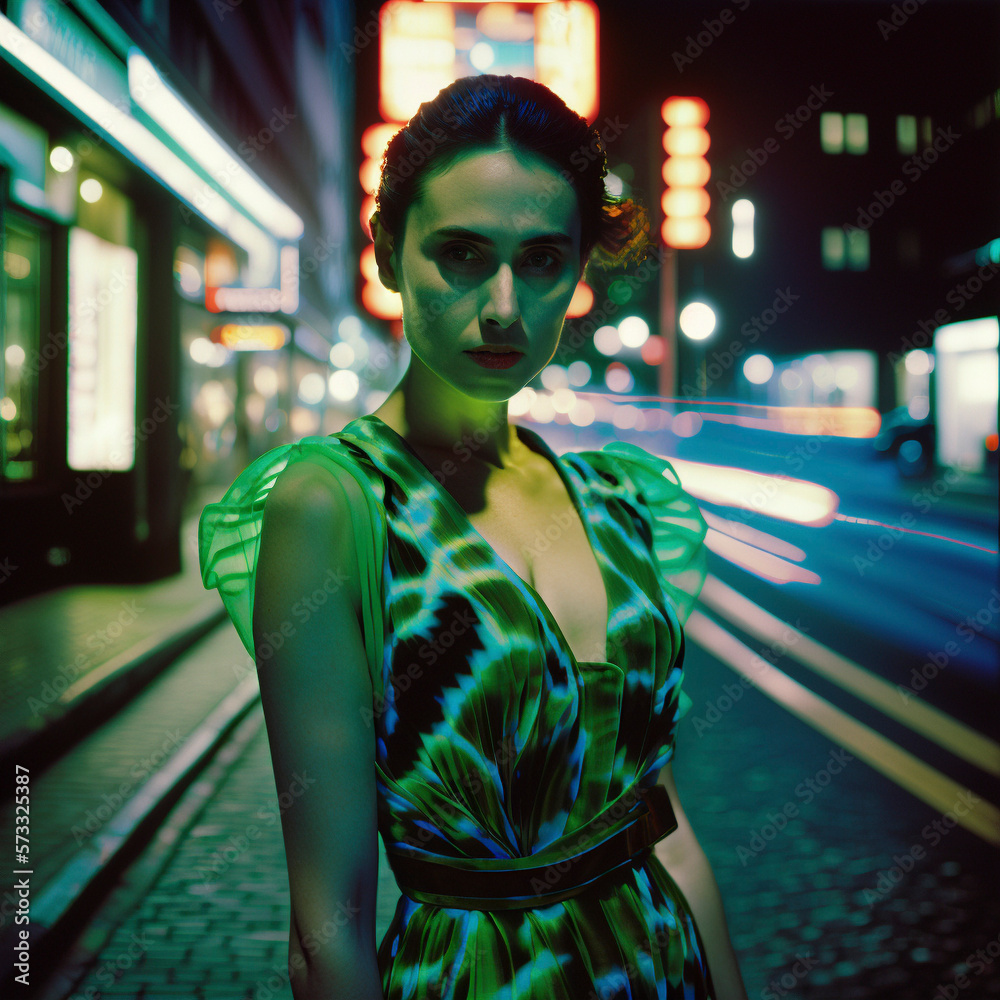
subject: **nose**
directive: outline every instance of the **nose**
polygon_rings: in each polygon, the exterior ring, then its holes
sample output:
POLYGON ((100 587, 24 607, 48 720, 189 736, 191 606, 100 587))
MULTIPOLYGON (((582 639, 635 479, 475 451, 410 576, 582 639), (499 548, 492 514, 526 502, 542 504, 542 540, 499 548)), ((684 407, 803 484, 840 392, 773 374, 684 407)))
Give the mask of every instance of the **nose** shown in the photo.
POLYGON ((520 316, 519 307, 514 286, 514 278, 511 266, 506 263, 501 263, 494 274, 486 284, 486 301, 480 317, 484 323, 495 324, 505 329, 517 321, 520 316))

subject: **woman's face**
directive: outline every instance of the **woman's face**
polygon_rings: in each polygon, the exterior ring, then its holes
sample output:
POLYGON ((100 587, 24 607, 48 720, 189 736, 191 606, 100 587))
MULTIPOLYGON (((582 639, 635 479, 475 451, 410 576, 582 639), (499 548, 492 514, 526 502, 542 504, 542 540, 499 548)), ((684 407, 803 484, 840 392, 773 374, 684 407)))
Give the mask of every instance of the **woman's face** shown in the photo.
POLYGON ((497 150, 469 153, 440 172, 425 177, 421 197, 410 206, 401 240, 397 238, 392 258, 397 286, 401 295, 404 333, 413 353, 430 370, 457 390, 480 400, 506 400, 530 381, 551 359, 557 347, 566 312, 582 272, 579 211, 575 192, 566 179, 544 160, 529 154, 497 150), (486 345, 521 352, 508 367, 485 367, 468 352, 486 345))

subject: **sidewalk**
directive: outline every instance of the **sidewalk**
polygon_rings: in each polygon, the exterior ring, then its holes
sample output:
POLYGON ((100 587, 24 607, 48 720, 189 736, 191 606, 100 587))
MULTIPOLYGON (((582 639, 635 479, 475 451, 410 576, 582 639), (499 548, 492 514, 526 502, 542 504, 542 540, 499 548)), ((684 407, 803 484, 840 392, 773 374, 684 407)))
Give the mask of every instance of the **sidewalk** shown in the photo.
MULTIPOLYGON (((996 938, 998 904, 986 878, 996 852, 962 829, 931 842, 922 832, 937 816, 858 760, 833 768, 835 744, 751 687, 704 737, 690 716, 682 720, 674 766, 682 803, 716 874, 750 998, 799 1000, 929 1000, 939 982, 950 986, 963 958, 996 938), (914 842, 927 847, 917 864, 903 857, 914 842), (806 796, 796 792, 814 777, 817 791, 806 796), (900 861, 908 874, 887 881, 900 861)), ((153 844, 124 874, 59 971, 59 981, 39 1000, 95 1000, 99 997, 184 1000, 197 998, 291 1000, 287 964, 290 912, 281 813, 301 801, 299 788, 276 789, 262 714, 257 703, 210 766, 161 825, 153 844)), ((732 673, 691 643, 684 684, 694 700, 694 717, 732 681, 732 673)), ((381 943, 399 895, 379 838, 379 874, 375 934, 381 943)), ((976 978, 970 997, 998 997, 985 975, 976 978)), ((204 650, 198 661, 208 665, 221 648, 204 650)))
MULTIPOLYGON (((6 779, 0 805, 0 831, 6 844, 15 845, 15 832, 27 836, 28 857, 18 867, 30 869, 31 945, 53 944, 76 906, 98 889, 105 869, 113 870, 117 853, 142 839, 158 812, 170 806, 211 746, 207 745, 168 784, 160 780, 167 764, 185 748, 184 742, 252 670, 252 663, 226 619, 219 595, 202 588, 197 558, 197 516, 187 518, 182 537, 183 572, 171 578, 139 586, 76 586, 38 595, 0 609, 0 748, 6 779), (175 678, 188 650, 221 635, 229 651, 208 665, 198 663, 180 683, 175 678), (29 776, 27 830, 24 815, 15 813, 15 773, 29 776)), ((8 944, 19 899, 13 892, 18 877, 10 865, 0 877, 0 941, 8 944)), ((14 952, 5 948, 0 967, 6 978, 14 952)), ((213 741, 224 738, 227 722, 219 721, 213 741)), ((235 701, 228 710, 233 717, 245 708, 235 701)), ((254 695, 244 685, 243 702, 254 695)))
POLYGON ((127 701, 188 645, 223 620, 224 609, 217 593, 203 589, 197 558, 197 521, 189 518, 182 531, 183 572, 172 577, 142 585, 84 585, 60 588, 0 608, 0 763, 7 774, 16 763, 40 769, 127 701))
MULTIPOLYGON (((119 879, 111 895, 67 959, 60 963, 59 976, 41 1000, 94 1000, 99 997, 187 1000, 194 998, 292 1000, 287 968, 290 915, 287 869, 280 816, 283 809, 294 808, 294 792, 278 799, 262 712, 258 702, 218 758, 166 819, 154 843, 119 879)), ((379 874, 375 940, 383 939, 400 895, 379 838, 379 874)))

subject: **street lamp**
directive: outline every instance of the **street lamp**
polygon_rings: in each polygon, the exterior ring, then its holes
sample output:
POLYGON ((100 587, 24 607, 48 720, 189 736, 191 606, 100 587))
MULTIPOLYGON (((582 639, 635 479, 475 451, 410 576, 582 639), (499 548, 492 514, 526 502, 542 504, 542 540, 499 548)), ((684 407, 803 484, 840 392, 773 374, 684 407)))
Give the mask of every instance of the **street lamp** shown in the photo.
MULTIPOLYGON (((692 301, 681 310, 678 319, 678 323, 682 332, 691 340, 697 342, 707 340, 715 330, 717 323, 717 317, 715 311, 707 303, 699 301, 692 301)), ((707 386, 705 351, 701 350, 699 354, 699 384, 705 396, 707 386)))
POLYGON ((743 375, 751 386, 750 393, 751 400, 759 398, 767 402, 767 385, 774 372, 774 365, 769 357, 761 353, 757 353, 747 357, 742 368, 743 375))

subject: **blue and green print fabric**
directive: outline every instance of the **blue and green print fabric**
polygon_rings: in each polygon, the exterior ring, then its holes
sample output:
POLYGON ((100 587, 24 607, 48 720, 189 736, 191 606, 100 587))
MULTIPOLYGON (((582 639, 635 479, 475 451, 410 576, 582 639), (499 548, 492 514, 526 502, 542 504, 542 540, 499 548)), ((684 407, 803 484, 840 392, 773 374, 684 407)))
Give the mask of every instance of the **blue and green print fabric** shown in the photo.
POLYGON ((520 439, 555 465, 586 531, 608 593, 607 661, 577 661, 551 613, 534 589, 500 558, 404 438, 373 414, 357 417, 336 434, 280 445, 257 459, 237 478, 221 501, 204 508, 198 537, 204 585, 218 589, 248 652, 255 654, 251 625, 256 562, 264 503, 280 471, 304 459, 352 474, 364 489, 371 525, 357 530, 366 651, 373 692, 379 830, 390 862, 401 856, 446 860, 456 867, 455 897, 403 891, 377 954, 385 1000, 612 1000, 711 1000, 712 990, 702 941, 681 890, 652 852, 640 863, 624 866, 563 901, 503 899, 475 908, 461 897, 461 869, 551 864, 608 835, 587 830, 592 819, 653 785, 673 755, 675 728, 691 702, 682 691, 685 622, 705 579, 705 520, 669 462, 634 444, 612 441, 601 449, 556 454, 535 430, 515 424, 520 439))

